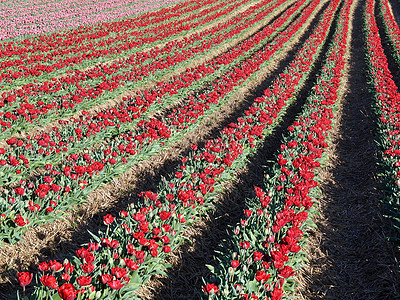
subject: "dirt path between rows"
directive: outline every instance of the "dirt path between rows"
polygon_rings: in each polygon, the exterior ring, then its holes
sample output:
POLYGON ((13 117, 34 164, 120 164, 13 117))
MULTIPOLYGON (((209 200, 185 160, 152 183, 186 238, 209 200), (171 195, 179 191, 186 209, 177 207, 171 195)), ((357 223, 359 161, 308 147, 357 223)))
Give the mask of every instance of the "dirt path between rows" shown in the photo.
POLYGON ((394 246, 383 238, 388 234, 378 200, 382 197, 380 190, 377 167, 375 163, 377 151, 374 141, 374 114, 371 107, 372 97, 367 88, 367 70, 363 49, 365 41, 361 33, 363 24, 362 13, 364 1, 355 0, 356 8, 353 16, 351 49, 348 73, 346 77, 348 86, 343 98, 343 104, 336 117, 337 127, 332 137, 333 143, 330 149, 329 161, 321 175, 323 196, 318 207, 322 215, 315 220, 320 230, 311 232, 308 251, 310 265, 301 271, 299 289, 300 299, 372 299, 394 299, 400 292, 400 279, 394 246))

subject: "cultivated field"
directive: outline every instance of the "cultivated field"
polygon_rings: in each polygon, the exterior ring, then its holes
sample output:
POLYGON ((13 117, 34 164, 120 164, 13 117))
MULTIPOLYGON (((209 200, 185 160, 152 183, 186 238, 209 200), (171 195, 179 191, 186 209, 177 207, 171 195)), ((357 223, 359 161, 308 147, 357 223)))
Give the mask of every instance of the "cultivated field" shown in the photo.
POLYGON ((0 299, 269 299, 394 299, 400 295, 399 257, 400 221, 400 6, 399 0, 204 0, 183 0, 53 1, 0 1, 0 269, 0 299))

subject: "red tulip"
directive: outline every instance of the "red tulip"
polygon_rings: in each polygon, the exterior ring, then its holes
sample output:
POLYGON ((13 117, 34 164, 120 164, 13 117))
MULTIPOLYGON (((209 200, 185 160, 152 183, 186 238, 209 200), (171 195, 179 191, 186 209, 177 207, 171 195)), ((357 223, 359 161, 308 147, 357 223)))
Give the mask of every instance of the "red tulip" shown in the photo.
POLYGON ((257 281, 262 282, 267 281, 271 276, 272 275, 268 274, 264 271, 257 271, 255 278, 257 281))
POLYGON ((78 280, 77 278, 77 283, 81 286, 86 286, 90 285, 92 281, 92 277, 90 276, 79 276, 78 280))
POLYGON ((109 288, 115 289, 117 290, 122 288, 125 285, 123 284, 122 284, 121 280, 112 280, 106 283, 111 287, 109 288))
POLYGON ((38 268, 39 270, 44 272, 49 270, 49 266, 47 262, 40 262, 42 263, 38 263, 38 268))
POLYGON ((293 271, 292 267, 288 266, 286 266, 280 270, 279 271, 279 275, 285 278, 286 278, 290 277, 294 275, 294 271, 293 271))
POLYGON ((17 273, 17 275, 18 281, 20 286, 24 287, 29 284, 32 280, 33 276, 34 275, 28 272, 19 272, 21 273, 17 273))
POLYGON ((233 260, 231 261, 231 265, 233 268, 237 268, 240 264, 241 263, 237 260, 233 260))
POLYGON ((49 262, 49 269, 56 272, 60 270, 62 267, 63 269, 63 265, 60 263, 54 260, 50 261, 49 262))
POLYGON ((113 275, 114 275, 119 279, 126 276, 127 274, 127 272, 125 268, 115 267, 114 266, 111 270, 113 275))
POLYGON ((64 283, 58 290, 59 296, 64 300, 72 300, 76 298, 77 292, 72 284, 68 283, 64 283))
POLYGON ((216 294, 219 290, 219 287, 217 286, 213 283, 210 283, 208 284, 204 287, 203 288, 204 292, 210 295, 216 294))
POLYGON ((112 223, 115 219, 115 217, 114 217, 110 214, 105 215, 103 218, 105 226, 106 225, 108 225, 112 223))
POLYGON ((95 268, 93 264, 89 264, 85 263, 85 264, 80 265, 83 272, 85 273, 89 273, 93 272, 94 268, 95 268))
POLYGON ((105 284, 112 280, 113 276, 112 278, 112 275, 108 274, 103 274, 99 276, 98 280, 102 282, 104 284, 105 284))
POLYGON ((50 288, 57 289, 58 287, 57 281, 55 277, 52 275, 43 275, 40 279, 40 280, 45 286, 50 288))

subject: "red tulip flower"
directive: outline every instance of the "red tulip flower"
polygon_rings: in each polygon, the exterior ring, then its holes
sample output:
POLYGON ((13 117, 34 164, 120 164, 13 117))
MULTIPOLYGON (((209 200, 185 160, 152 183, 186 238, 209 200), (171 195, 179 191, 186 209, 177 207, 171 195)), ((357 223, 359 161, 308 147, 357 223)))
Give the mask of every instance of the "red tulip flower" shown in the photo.
POLYGON ((58 286, 56 278, 52 275, 43 275, 40 279, 40 280, 45 286, 50 288, 57 289, 58 286))
POLYGON ((217 286, 213 283, 210 283, 208 284, 204 287, 203 288, 204 292, 210 295, 216 294, 219 290, 219 287, 217 286))
POLYGON ((60 296, 63 300, 74 300, 76 297, 77 292, 72 284, 68 283, 64 283, 58 290, 58 292, 60 296))
POLYGON ((33 274, 32 274, 28 272, 21 272, 17 274, 18 281, 20 286, 24 287, 29 284, 32 280, 33 274))
POLYGON ((105 225, 108 225, 112 223, 115 219, 115 217, 114 217, 110 214, 108 214, 103 217, 103 218, 105 225))
POLYGON ((240 264, 241 263, 237 260, 232 260, 231 262, 231 266, 236 269, 240 264))
POLYGON ((114 289, 118 290, 116 289, 120 289, 125 285, 123 284, 122 284, 121 280, 112 280, 106 283, 110 286, 110 288, 114 289))
POLYGON ((79 279, 78 277, 77 281, 80 286, 86 286, 90 285, 92 281, 92 277, 90 276, 79 276, 79 279))

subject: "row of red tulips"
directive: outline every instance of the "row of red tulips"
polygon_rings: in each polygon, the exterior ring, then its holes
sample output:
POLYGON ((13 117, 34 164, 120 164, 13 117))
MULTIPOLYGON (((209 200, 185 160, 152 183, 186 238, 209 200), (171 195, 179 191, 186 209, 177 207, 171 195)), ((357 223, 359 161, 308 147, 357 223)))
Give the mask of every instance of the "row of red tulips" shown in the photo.
POLYGON ((73 71, 95 66, 100 63, 106 63, 111 60, 125 58, 145 49, 149 49, 155 45, 182 38, 206 26, 210 26, 218 22, 221 18, 225 18, 230 12, 254 1, 243 1, 240 3, 230 0, 229 3, 220 3, 217 6, 202 10, 197 14, 187 11, 184 16, 194 20, 188 23, 183 20, 179 20, 179 26, 175 26, 173 20, 168 24, 164 24, 165 29, 159 28, 152 29, 157 38, 145 33, 143 29, 139 34, 136 30, 130 39, 127 38, 128 33, 121 30, 119 39, 124 39, 126 45, 119 43, 117 38, 110 37, 110 41, 97 40, 92 44, 82 43, 78 44, 72 49, 64 49, 58 48, 53 51, 45 52, 42 54, 32 54, 32 58, 26 57, 22 58, 18 55, 9 55, 9 60, 4 61, 3 64, 11 64, 19 63, 16 67, 8 70, 4 70, 1 76, 3 79, 3 88, 8 89, 12 91, 18 87, 26 85, 33 82, 49 82, 59 75, 69 74, 73 71), (48 60, 48 62, 41 62, 41 60, 48 60))
MULTIPOLYGON (((92 115, 85 115, 80 118, 72 118, 65 126, 54 127, 48 132, 26 139, 19 139, 13 138, 6 140, 10 147, 4 150, 0 149, 0 170, 2 174, 1 183, 9 185, 21 179, 25 179, 27 174, 38 168, 42 168, 49 164, 56 165, 68 155, 75 154, 99 143, 103 143, 105 139, 115 138, 133 130, 140 121, 145 120, 145 116, 152 112, 158 112, 168 105, 173 104, 185 97, 189 91, 193 91, 204 85, 213 81, 231 67, 246 59, 267 42, 277 35, 277 30, 283 29, 296 15, 294 14, 301 4, 296 4, 288 10, 271 24, 267 26, 250 38, 225 52, 213 59, 202 64, 195 68, 188 69, 183 74, 173 77, 170 82, 159 82, 156 87, 139 93, 134 97, 126 97, 122 103, 113 108, 102 111, 92 115)), ((269 14, 280 5, 287 3, 287 0, 280 0, 273 5, 257 14, 252 20, 236 28, 237 32, 252 25, 269 14)), ((218 40, 222 41, 227 35, 221 34, 218 40)), ((253 9, 258 10, 258 5, 253 9)))
POLYGON ((0 58, 4 58, 8 56, 20 55, 27 55, 55 50, 58 48, 67 48, 80 43, 84 43, 101 38, 108 33, 104 32, 108 30, 111 34, 120 30, 129 31, 138 28, 145 28, 150 25, 151 21, 156 25, 163 21, 163 15, 175 18, 174 12, 185 14, 189 10, 197 11, 203 8, 196 1, 186 0, 174 4, 154 11, 148 11, 128 18, 106 21, 90 25, 85 25, 74 28, 70 28, 63 31, 33 35, 27 38, 6 40, 0 41, 0 48, 4 51, 16 51, 14 52, 0 52, 0 58))
POLYGON ((395 20, 393 15, 388 1, 386 0, 380 0, 377 4, 380 16, 383 21, 384 28, 388 38, 388 40, 392 48, 392 54, 396 62, 400 67, 400 30, 398 25, 395 20))
POLYGON ((104 103, 128 90, 135 89, 151 81, 158 81, 163 76, 179 68, 187 65, 224 45, 223 41, 228 42, 249 30, 248 26, 244 23, 247 17, 257 13, 256 9, 260 9, 272 0, 268 0, 252 7, 238 17, 217 25, 210 29, 199 34, 194 34, 183 41, 172 42, 160 49, 156 48, 147 52, 137 54, 109 65, 100 65, 84 72, 76 71, 69 75, 39 84, 28 84, 14 91, 2 94, 0 102, 0 125, 2 129, 0 138, 6 138, 16 132, 25 130, 70 116, 81 110, 88 109, 100 103, 104 103), (234 30, 237 25, 240 30, 234 30))
POLYGON ((4 64, 12 64, 19 61, 20 65, 7 69, 0 73, 0 84, 8 89, 17 86, 26 84, 32 80, 46 81, 57 75, 64 74, 69 70, 74 70, 92 66, 97 63, 106 62, 112 59, 124 57, 131 55, 144 48, 149 48, 157 43, 169 41, 184 36, 222 19, 236 10, 249 3, 254 2, 254 0, 245 0, 240 2, 236 0, 230 0, 216 3, 211 2, 213 6, 207 9, 203 9, 198 14, 187 12, 187 18, 177 19, 177 20, 165 18, 165 22, 160 25, 130 32, 125 32, 121 31, 116 33, 120 37, 110 37, 107 41, 102 40, 87 44, 80 44, 76 47, 72 49, 59 49, 41 54, 35 54, 28 58, 21 59, 21 55, 4 62, 4 64), (44 63, 40 62, 42 56, 47 61, 44 63))
POLYGON ((0 38, 3 42, 15 40, 21 40, 47 32, 52 32, 85 26, 90 26, 94 24, 119 20, 126 18, 132 18, 150 11, 159 10, 165 7, 169 7, 174 4, 182 1, 174 0, 117 0, 115 1, 103 0, 94 1, 90 0, 61 0, 56 2, 44 0, 28 0, 20 1, 16 0, 11 3, 1 2, 0 11, 0 38))
MULTIPOLYGON (((252 107, 234 122, 220 132, 220 137, 206 141, 204 147, 200 148, 194 145, 188 156, 182 158, 182 163, 171 178, 161 182, 157 192, 145 191, 139 194, 141 198, 134 201, 125 211, 121 211, 119 217, 105 214, 104 219, 107 229, 92 237, 95 241, 76 251, 72 258, 61 263, 56 261, 41 262, 38 266, 41 273, 36 276, 35 290, 32 296, 38 299, 56 296, 65 299, 103 299, 108 298, 135 299, 134 291, 144 284, 153 274, 162 273, 167 266, 162 260, 183 241, 181 234, 189 225, 199 219, 203 211, 212 205, 213 200, 223 189, 223 184, 231 178, 235 172, 247 163, 249 158, 261 145, 282 117, 287 106, 294 98, 294 94, 304 83, 325 41, 334 16, 333 12, 337 9, 340 1, 332 1, 321 17, 320 22, 295 59, 266 91, 264 97, 256 98, 252 107)), ((20 284, 24 287, 30 283, 33 275, 23 271, 18 276, 20 284)))
POLYGON ((276 161, 266 173, 262 187, 255 187, 255 197, 247 200, 243 218, 232 230, 231 238, 222 245, 220 251, 211 267, 213 278, 204 286, 204 294, 211 299, 290 299, 293 295, 295 285, 293 279, 295 272, 305 261, 306 232, 313 224, 311 218, 315 211, 312 204, 318 197, 318 172, 321 160, 326 158, 325 151, 329 143, 329 133, 333 126, 334 113, 337 107, 346 54, 349 48, 349 16, 353 0, 347 0, 342 7, 337 26, 318 79, 301 112, 297 119, 288 129, 282 140, 283 142, 275 155, 276 161))
POLYGON ((375 0, 367 0, 365 8, 365 20, 364 25, 365 33, 367 38, 366 43, 367 47, 366 54, 367 61, 369 65, 369 70, 371 82, 371 90, 373 91, 375 98, 374 106, 376 114, 377 132, 377 143, 379 148, 379 152, 378 164, 380 165, 382 173, 380 177, 385 195, 382 201, 384 210, 387 216, 392 221, 393 229, 400 231, 400 163, 400 94, 396 85, 392 78, 392 75, 388 67, 388 62, 383 49, 379 32, 376 22, 374 11, 376 3, 375 0))
MULTIPOLYGON (((84 201, 89 193, 118 175, 122 174, 139 161, 144 160, 166 148, 172 143, 183 138, 184 134, 195 129, 205 117, 218 109, 242 86, 248 83, 262 67, 268 65, 271 58, 282 50, 302 27, 313 12, 319 0, 308 7, 299 19, 279 34, 277 39, 265 45, 271 32, 268 27, 261 31, 248 42, 238 46, 236 51, 232 51, 228 56, 234 60, 236 56, 241 56, 252 47, 256 48, 266 45, 260 50, 243 60, 217 80, 211 85, 211 89, 206 89, 200 93, 185 100, 181 107, 171 110, 162 121, 155 119, 147 121, 143 120, 139 122, 137 130, 123 133, 118 137, 91 151, 84 151, 79 155, 74 153, 66 158, 61 166, 46 165, 42 174, 34 180, 22 180, 19 185, 10 189, 5 189, 1 196, 5 198, 2 204, 3 219, 0 224, 2 240, 13 243, 19 240, 21 235, 31 226, 49 222, 76 204, 84 201)), ((300 1, 273 23, 277 28, 302 7, 303 1, 300 1)), ((218 61, 223 65, 227 58, 218 61)))
POLYGON ((175 18, 194 20, 206 16, 202 13, 203 9, 207 12, 215 6, 221 8, 219 0, 214 4, 207 2, 202 6, 194 1, 188 0, 157 11, 144 13, 143 15, 118 21, 107 22, 90 26, 82 26, 78 28, 64 31, 59 33, 55 33, 36 36, 22 41, 5 42, 0 45, 2 50, 0 55, 2 59, 1 69, 5 70, 11 67, 24 65, 27 66, 36 63, 42 62, 43 64, 50 63, 55 59, 60 56, 71 54, 79 54, 78 48, 83 46, 94 47, 104 47, 104 45, 111 45, 122 41, 123 34, 129 34, 138 30, 144 30, 162 25, 168 20, 174 21, 175 18), (53 59, 51 55, 55 56, 53 59))

